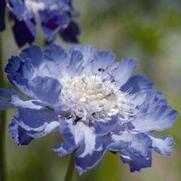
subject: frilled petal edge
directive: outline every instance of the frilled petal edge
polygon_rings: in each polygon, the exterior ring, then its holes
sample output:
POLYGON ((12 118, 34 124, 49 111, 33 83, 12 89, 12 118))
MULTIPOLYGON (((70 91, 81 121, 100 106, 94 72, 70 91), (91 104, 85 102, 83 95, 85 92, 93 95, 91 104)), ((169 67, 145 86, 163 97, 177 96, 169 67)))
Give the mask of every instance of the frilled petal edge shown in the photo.
POLYGON ((37 110, 29 109, 18 109, 17 113, 14 115, 10 123, 8 128, 11 135, 15 142, 19 144, 27 144, 34 138, 38 138, 46 135, 50 133, 57 128, 58 128, 59 124, 56 114, 52 111, 48 109, 37 110))
POLYGON ((113 142, 109 147, 109 149, 110 151, 119 152, 121 158, 124 163, 128 163, 130 168, 130 170, 131 172, 138 171, 143 168, 152 166, 151 165, 151 154, 152 144, 151 140, 147 135, 140 133, 136 134, 132 134, 126 133, 127 134, 117 135, 113 135, 112 137, 114 141, 113 142))
POLYGON ((110 144, 111 140, 109 137, 103 136, 96 136, 94 129, 88 126, 83 123, 79 122, 77 124, 73 125, 71 122, 67 121, 60 121, 60 131, 62 135, 64 143, 54 149, 54 150, 58 155, 63 156, 68 154, 74 151, 76 167, 80 175, 97 165, 102 158, 104 154, 107 150, 106 149, 109 144, 110 144))

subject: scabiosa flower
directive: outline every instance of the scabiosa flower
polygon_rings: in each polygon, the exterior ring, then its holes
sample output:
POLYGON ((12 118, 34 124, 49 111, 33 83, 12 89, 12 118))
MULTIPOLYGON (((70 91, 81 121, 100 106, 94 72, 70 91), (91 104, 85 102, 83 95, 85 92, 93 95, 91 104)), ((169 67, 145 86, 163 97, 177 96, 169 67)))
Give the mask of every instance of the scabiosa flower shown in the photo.
POLYGON ((90 46, 74 46, 66 50, 57 45, 51 45, 42 50, 37 45, 24 49, 20 55, 11 58, 6 66, 5 71, 10 82, 22 91, 28 97, 21 98, 20 94, 14 89, 1 89, 0 94, 0 109, 16 107, 17 111, 13 117, 9 125, 9 132, 16 143, 22 145, 27 145, 34 139, 44 136, 55 130, 59 130, 64 142, 53 149, 58 155, 63 156, 72 153, 74 154, 76 167, 81 174, 97 165, 107 151, 118 153, 122 161, 129 164, 131 171, 138 171, 142 168, 151 166, 151 155, 153 150, 163 155, 170 155, 174 141, 171 136, 161 137, 154 136, 153 131, 161 131, 171 127, 177 117, 177 112, 170 107, 160 92, 154 89, 151 81, 143 75, 132 75, 132 72, 136 65, 135 61, 129 58, 123 58, 121 62, 116 61, 114 53, 109 51, 97 50, 90 46))
MULTIPOLYGON (((13 16, 14 21, 13 30, 14 36, 17 43, 20 47, 27 43, 32 43, 36 38, 36 26, 40 24, 44 33, 45 39, 48 43, 52 41, 56 33, 59 33, 63 40, 70 42, 77 43, 78 39, 77 37, 80 32, 78 25, 74 22, 73 18, 78 15, 73 6, 72 5, 71 0, 7 0, 7 6, 9 10, 13 16)), ((0 4, 1 15, 0 18, 0 30, 4 30, 5 26, 5 12, 6 4, 3 0, 0 4)))

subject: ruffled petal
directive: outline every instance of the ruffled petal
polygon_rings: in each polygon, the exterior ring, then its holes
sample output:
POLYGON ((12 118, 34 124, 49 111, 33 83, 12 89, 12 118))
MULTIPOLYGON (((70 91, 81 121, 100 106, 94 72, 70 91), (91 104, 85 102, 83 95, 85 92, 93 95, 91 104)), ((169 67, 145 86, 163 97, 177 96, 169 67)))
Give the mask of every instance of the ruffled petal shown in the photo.
POLYGON ((172 151, 173 147, 175 143, 174 139, 170 136, 158 138, 151 136, 150 135, 150 139, 152 140, 152 146, 154 150, 162 155, 170 155, 172 151))
MULTIPOLYGON (((19 109, 17 113, 13 116, 12 120, 10 123, 8 128, 11 135, 15 142, 19 144, 22 144, 22 141, 20 140, 32 140, 34 138, 38 138, 46 135, 50 133, 55 129, 59 127, 59 124, 58 119, 54 111, 52 111, 48 109, 37 110, 27 109, 19 109)), ((24 141, 23 142, 23 144, 28 144, 29 143, 28 141, 24 143, 24 141)))
POLYGON ((14 20, 14 24, 12 28, 12 29, 14 36, 16 42, 19 47, 22 47, 23 46, 27 43, 31 44, 36 38, 36 32, 34 19, 28 19, 24 21, 20 21, 16 19, 14 20))
POLYGON ((80 175, 97 165, 100 160, 101 160, 103 156, 106 151, 107 146, 110 144, 111 140, 109 136, 108 137, 104 136, 96 136, 93 127, 90 127, 81 122, 79 122, 76 124, 72 124, 72 120, 61 120, 60 123, 60 131, 63 138, 64 143, 60 145, 55 148, 54 147, 54 151, 58 153, 58 155, 63 156, 75 151, 75 157, 76 167, 79 172, 80 175))
POLYGON ((92 73, 94 74, 98 73, 102 72, 100 73, 105 73, 108 69, 114 62, 116 58, 115 54, 113 52, 104 50, 102 51, 96 51, 96 53, 95 53, 93 58, 91 62, 92 69, 92 73))
POLYGON ((96 138, 95 142, 96 142, 94 150, 92 152, 87 154, 86 155, 85 150, 87 143, 87 139, 84 139, 84 140, 81 144, 79 149, 76 152, 76 157, 75 155, 76 163, 76 167, 80 175, 81 175, 94 167, 100 162, 106 152, 108 147, 111 143, 112 142, 111 138, 107 135, 108 136, 96 136, 96 138))
POLYGON ((151 167, 152 162, 152 158, 150 153, 150 156, 146 157, 148 158, 142 157, 132 156, 128 157, 124 155, 121 155, 121 159, 123 162, 124 163, 128 163, 130 168, 131 173, 132 172, 139 171, 143 168, 151 167))
POLYGON ((96 51, 96 49, 91 46, 87 45, 86 46, 76 45, 77 46, 72 46, 68 51, 69 55, 69 59, 68 66, 70 65, 71 72, 75 72, 78 71, 77 74, 79 75, 81 73, 92 74, 91 69, 91 63, 90 63, 93 59, 93 57, 96 51), (75 70, 72 64, 69 63, 72 62, 76 63, 75 70))
POLYGON ((56 79, 53 79, 49 77, 36 77, 30 82, 30 86, 33 93, 33 97, 42 101, 43 102, 50 104, 56 104, 59 100, 59 98, 62 86, 60 84, 56 79))
POLYGON ((73 21, 71 21, 67 27, 67 28, 64 29, 60 31, 60 34, 64 41, 73 43, 77 43, 79 42, 78 37, 80 34, 80 29, 78 25, 73 21))
POLYGON ((16 144, 21 145, 28 145, 33 139, 34 138, 28 135, 26 130, 21 127, 18 122, 19 122, 18 117, 16 117, 16 114, 12 119, 8 127, 8 130, 12 138, 15 142, 16 144))
POLYGON ((65 120, 60 120, 60 132, 62 136, 63 140, 63 143, 60 145, 56 146, 53 150, 60 156, 64 156, 70 153, 75 150, 78 146, 76 142, 75 144, 75 139, 73 133, 72 133, 70 128, 69 127, 69 123, 65 120))
MULTIPOLYGON (((142 111, 144 111, 142 115, 141 113, 141 116, 138 115, 137 117, 132 123, 135 128, 136 131, 143 132, 147 132, 155 130, 157 131, 161 131, 168 128, 172 127, 172 126, 176 119, 177 115, 177 111, 171 108, 165 101, 166 100, 159 100, 158 102, 152 101, 151 102, 147 104, 147 102, 144 104, 146 104, 143 109, 142 111)), ((156 98, 155 96, 154 98, 156 98)))
POLYGON ((126 83, 131 76, 132 73, 136 66, 136 61, 130 58, 129 58, 126 57, 122 59, 120 63, 114 63, 110 69, 111 75, 112 75, 114 80, 120 85, 120 87, 126 83))
POLYGON ((147 78, 147 77, 140 75, 136 75, 134 76, 133 76, 130 78, 129 79, 121 88, 121 90, 125 92, 129 92, 131 94, 136 93, 140 91, 145 91, 151 89, 152 89, 153 85, 152 81, 147 78))
POLYGON ((58 28, 63 28, 63 29, 67 27, 69 23, 69 19, 68 15, 59 10, 55 10, 53 11, 49 9, 44 9, 46 10, 39 11, 39 14, 42 27, 44 33, 48 41, 52 40, 53 36, 54 35, 58 28))
POLYGON ((41 49, 36 46, 32 46, 31 48, 28 48, 22 51, 20 57, 12 57, 9 61, 9 62, 6 66, 5 71, 7 74, 9 80, 19 88, 26 94, 33 98, 41 100, 41 101, 49 104, 53 104, 57 102, 58 100, 61 89, 61 85, 60 85, 59 81, 54 78, 49 77, 47 76, 52 74, 49 71, 48 66, 45 61, 44 63, 43 60, 43 55, 41 49))
POLYGON ((124 133, 126 134, 116 135, 112 135, 113 143, 109 146, 109 150, 111 151, 118 152, 121 154, 121 159, 122 159, 124 163, 128 163, 132 172, 134 171, 138 171, 142 168, 148 167, 151 166, 151 152, 152 144, 151 140, 147 135, 139 133, 138 134, 124 133))
POLYGON ((62 71, 65 66, 62 65, 66 65, 67 59, 66 60, 67 55, 64 49, 57 45, 50 45, 44 50, 41 49, 37 46, 32 46, 28 48, 22 50, 22 52, 20 56, 12 57, 10 58, 8 63, 5 68, 5 72, 7 73, 9 80, 15 84, 15 85, 21 89, 26 92, 28 88, 27 86, 28 82, 29 81, 38 76, 42 76, 40 77, 46 76, 54 78, 61 77, 62 75, 62 71))
MULTIPOLYGON (((9 80, 10 81, 19 88, 26 94, 30 95, 31 97, 31 92, 29 86, 29 81, 36 77, 39 71, 38 68, 40 65, 40 61, 42 61, 42 55, 41 50, 40 48, 36 46, 33 46, 29 48, 23 50, 19 58, 18 56, 15 57, 11 57, 8 62, 8 63, 5 68, 5 71, 9 80)), ((43 74, 43 72, 40 73, 43 74)))
POLYGON ((120 129, 120 126, 118 116, 116 116, 118 115, 114 116, 108 121, 104 122, 99 120, 100 121, 94 121, 94 123, 95 131, 96 135, 105 135, 111 133, 109 132, 114 132, 118 129, 120 129))

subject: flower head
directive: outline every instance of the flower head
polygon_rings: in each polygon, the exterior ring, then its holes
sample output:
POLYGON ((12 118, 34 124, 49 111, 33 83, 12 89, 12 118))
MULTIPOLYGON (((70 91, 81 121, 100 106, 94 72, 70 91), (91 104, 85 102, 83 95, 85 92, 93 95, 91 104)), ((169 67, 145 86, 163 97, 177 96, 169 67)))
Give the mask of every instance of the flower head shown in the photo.
POLYGON ((81 174, 94 167, 102 158, 107 151, 117 152, 124 163, 128 163, 131 171, 138 171, 142 168, 151 166, 151 155, 153 150, 163 155, 170 155, 174 142, 172 137, 155 137, 152 131, 161 131, 171 127, 177 117, 177 112, 170 107, 162 94, 153 88, 153 84, 147 77, 140 75, 132 75, 132 72, 136 66, 136 62, 129 58, 124 58, 120 61, 116 61, 115 54, 109 51, 97 50, 90 46, 74 46, 66 50, 57 45, 51 45, 43 50, 36 46, 24 49, 20 55, 11 58, 6 66, 5 71, 10 81, 14 85, 27 95, 27 99, 22 99, 15 89, 0 89, 0 109, 16 107, 17 111, 13 117, 9 125, 9 132, 17 144, 25 145, 30 143, 34 139, 44 136, 55 130, 59 130, 64 142, 53 149, 58 155, 63 156, 73 152, 75 155, 76 167, 81 174))
MULTIPOLYGON (((22 46, 26 43, 32 43, 36 38, 36 26, 39 25, 41 26, 46 40, 48 42, 52 41, 57 31, 65 41, 77 43, 78 41, 77 37, 80 32, 78 25, 72 20, 78 13, 74 9, 70 0, 7 0, 7 6, 10 12, 12 13, 14 21, 13 30, 14 36, 18 46, 22 46)), ((0 17, 0 30, 5 30, 5 12, 6 4, 4 0, 0 4, 0 11, 2 15, 0 17)))

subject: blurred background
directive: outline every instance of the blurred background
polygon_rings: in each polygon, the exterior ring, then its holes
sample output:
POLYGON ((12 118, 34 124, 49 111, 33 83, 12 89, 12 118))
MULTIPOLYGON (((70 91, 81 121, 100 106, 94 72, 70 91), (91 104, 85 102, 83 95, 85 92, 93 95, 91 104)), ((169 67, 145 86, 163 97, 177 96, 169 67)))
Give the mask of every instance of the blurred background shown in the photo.
MULTIPOLYGON (((74 4, 80 15, 77 19, 80 25, 81 31, 80 42, 83 44, 91 44, 97 48, 106 49, 112 49, 117 55, 118 60, 125 56, 129 56, 135 58, 139 61, 139 65, 136 71, 146 74, 154 81, 156 88, 161 89, 163 93, 173 107, 180 112, 181 108, 181 0, 100 0, 73 0, 74 4)), ((50 148, 61 141, 57 133, 35 141, 26 147, 18 147, 11 139, 7 132, 6 139, 7 173, 8 181, 62 181, 64 177, 67 168, 69 157, 59 158, 50 148)), ((171 129, 165 131, 162 135, 170 134, 174 136, 176 143, 172 156, 168 157, 164 157, 154 153, 152 167, 145 169, 138 173, 130 173, 128 166, 123 164, 119 159, 118 155, 108 153, 97 167, 80 177, 75 170, 73 181, 149 181, 153 180, 162 181, 181 181, 181 118, 179 115, 177 121, 171 129)), ((10 22, 7 31, 2 33, 3 37, 3 57, 4 59, 4 64, 11 55, 18 54, 20 50, 16 47, 11 30, 11 24, 10 22)), ((43 45, 42 36, 40 32, 40 37, 36 44, 43 45)), ((8 116, 7 125, 14 111, 14 110, 8 112, 8 116)), ((55 42, 64 44, 58 37, 55 42)), ((65 46, 71 46, 66 44, 65 46)))

